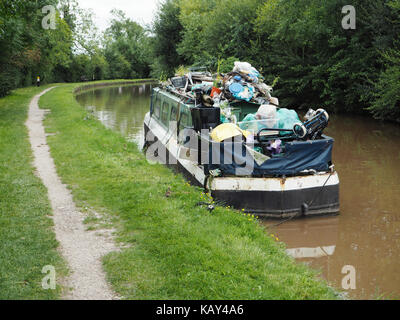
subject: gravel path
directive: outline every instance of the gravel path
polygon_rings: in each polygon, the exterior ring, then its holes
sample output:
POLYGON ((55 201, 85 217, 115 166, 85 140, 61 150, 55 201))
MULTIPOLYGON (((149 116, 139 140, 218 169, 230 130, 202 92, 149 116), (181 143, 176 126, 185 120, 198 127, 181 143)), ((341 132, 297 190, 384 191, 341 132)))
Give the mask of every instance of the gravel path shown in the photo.
POLYGON ((70 269, 70 275, 65 279, 57 279, 67 289, 63 299, 96 300, 120 299, 110 288, 105 278, 105 274, 102 268, 101 257, 110 252, 118 249, 110 238, 96 235, 96 231, 86 231, 83 221, 85 216, 77 210, 70 192, 61 181, 57 174, 56 169, 47 144, 45 130, 42 122, 47 111, 39 108, 38 103, 39 97, 55 87, 46 90, 33 98, 30 104, 28 118, 26 125, 29 131, 29 137, 34 156, 34 166, 37 170, 37 174, 42 180, 48 191, 48 196, 52 206, 55 233, 60 245, 60 250, 70 269))

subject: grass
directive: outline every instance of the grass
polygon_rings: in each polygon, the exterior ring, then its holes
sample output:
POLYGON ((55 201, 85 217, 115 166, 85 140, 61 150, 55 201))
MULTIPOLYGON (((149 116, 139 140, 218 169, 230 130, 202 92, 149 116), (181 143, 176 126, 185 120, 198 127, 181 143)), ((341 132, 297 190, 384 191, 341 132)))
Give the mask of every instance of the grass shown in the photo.
MULTIPOLYGON (((196 206, 205 196, 199 188, 189 186, 183 178, 161 165, 148 163, 135 144, 127 142, 121 135, 106 128, 75 101, 73 92, 79 85, 74 84, 61 86, 44 95, 40 101, 41 107, 52 110, 45 120, 47 132, 56 134, 48 137, 48 142, 60 176, 71 189, 78 206, 103 213, 107 217, 106 222, 116 228, 118 241, 126 245, 121 251, 109 254, 103 260, 108 279, 116 291, 127 299, 334 299, 338 296, 326 283, 316 278, 316 273, 305 266, 298 264, 285 254, 283 245, 270 236, 254 218, 228 208, 218 207, 211 213, 203 207, 196 206), (164 196, 167 190, 171 190, 170 197, 164 196)), ((93 220, 99 219, 87 216, 88 225, 93 220)))
POLYGON ((0 300, 7 299, 55 299, 59 297, 61 289, 58 285, 57 290, 44 290, 41 285, 42 279, 46 274, 42 274, 42 268, 47 265, 53 265, 56 269, 58 275, 62 275, 65 271, 63 262, 57 251, 58 244, 52 229, 51 210, 46 189, 35 175, 32 165, 32 155, 27 130, 24 124, 27 118, 28 105, 32 97, 47 87, 39 88, 31 87, 13 91, 9 96, 0 99, 0 300))

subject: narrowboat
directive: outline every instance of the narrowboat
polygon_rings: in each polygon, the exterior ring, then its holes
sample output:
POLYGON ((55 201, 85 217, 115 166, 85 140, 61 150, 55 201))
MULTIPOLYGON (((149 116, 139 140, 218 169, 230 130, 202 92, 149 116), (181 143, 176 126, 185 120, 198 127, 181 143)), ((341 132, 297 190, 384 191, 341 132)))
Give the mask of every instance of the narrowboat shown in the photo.
MULTIPOLYGON (((231 96, 227 98, 236 88, 224 80, 219 90, 212 81, 210 74, 201 73, 199 78, 194 71, 188 76, 173 79, 168 83, 152 89, 150 108, 144 119, 145 142, 144 149, 147 155, 162 163, 178 170, 192 183, 205 188, 219 202, 250 213, 269 218, 290 218, 304 216, 334 214, 339 213, 339 178, 332 161, 332 151, 334 139, 323 134, 323 130, 329 122, 329 115, 322 109, 309 111, 304 121, 297 120, 288 127, 287 115, 297 112, 279 107, 279 101, 266 93, 265 99, 239 99, 231 96), (261 111, 267 111, 266 116, 258 117, 261 111)), ((243 73, 235 72, 229 75, 237 80, 243 73)))

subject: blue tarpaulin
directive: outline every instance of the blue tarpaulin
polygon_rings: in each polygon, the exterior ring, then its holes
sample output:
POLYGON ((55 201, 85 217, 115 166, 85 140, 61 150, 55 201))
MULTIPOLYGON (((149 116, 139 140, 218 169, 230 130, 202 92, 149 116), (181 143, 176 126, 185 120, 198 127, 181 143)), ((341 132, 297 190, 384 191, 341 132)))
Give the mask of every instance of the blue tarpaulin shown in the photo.
POLYGON ((218 169, 225 175, 238 175, 271 176, 295 175, 305 170, 328 171, 332 158, 332 151, 334 139, 324 135, 322 140, 299 141, 287 142, 285 145, 285 153, 274 156, 262 163, 255 161, 252 155, 242 142, 211 142, 209 146, 209 164, 208 168, 211 170, 218 169))

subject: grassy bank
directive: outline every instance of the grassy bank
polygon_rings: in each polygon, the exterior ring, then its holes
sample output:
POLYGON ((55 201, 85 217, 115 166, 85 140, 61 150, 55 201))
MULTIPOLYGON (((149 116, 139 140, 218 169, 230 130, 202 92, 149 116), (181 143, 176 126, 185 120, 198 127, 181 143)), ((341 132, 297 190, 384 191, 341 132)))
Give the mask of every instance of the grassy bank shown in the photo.
POLYGON ((323 282, 317 280, 314 273, 304 266, 297 264, 285 254, 281 244, 267 234, 254 218, 226 208, 218 207, 211 213, 195 204, 204 197, 200 189, 189 186, 183 178, 161 165, 150 165, 134 143, 128 143, 121 135, 106 128, 78 105, 72 93, 79 85, 64 85, 44 95, 40 101, 41 107, 52 110, 45 122, 49 133, 56 133, 48 138, 58 172, 64 182, 70 186, 77 204, 82 207, 105 213, 104 220, 93 217, 86 219, 91 222, 106 223, 116 228, 118 240, 129 246, 120 252, 110 254, 104 258, 104 266, 114 289, 125 297, 131 299, 324 299, 335 298, 334 292, 323 282), (168 198, 166 190, 170 190, 168 198))
POLYGON ((55 299, 59 297, 60 289, 54 290, 43 290, 41 285, 42 279, 45 275, 41 272, 43 267, 47 265, 54 265, 57 271, 62 274, 63 266, 62 261, 56 249, 58 245, 52 230, 51 210, 47 196, 47 190, 35 175, 32 166, 32 155, 27 130, 24 124, 27 118, 28 105, 32 97, 47 87, 17 89, 7 97, 0 99, 0 299, 55 299))

